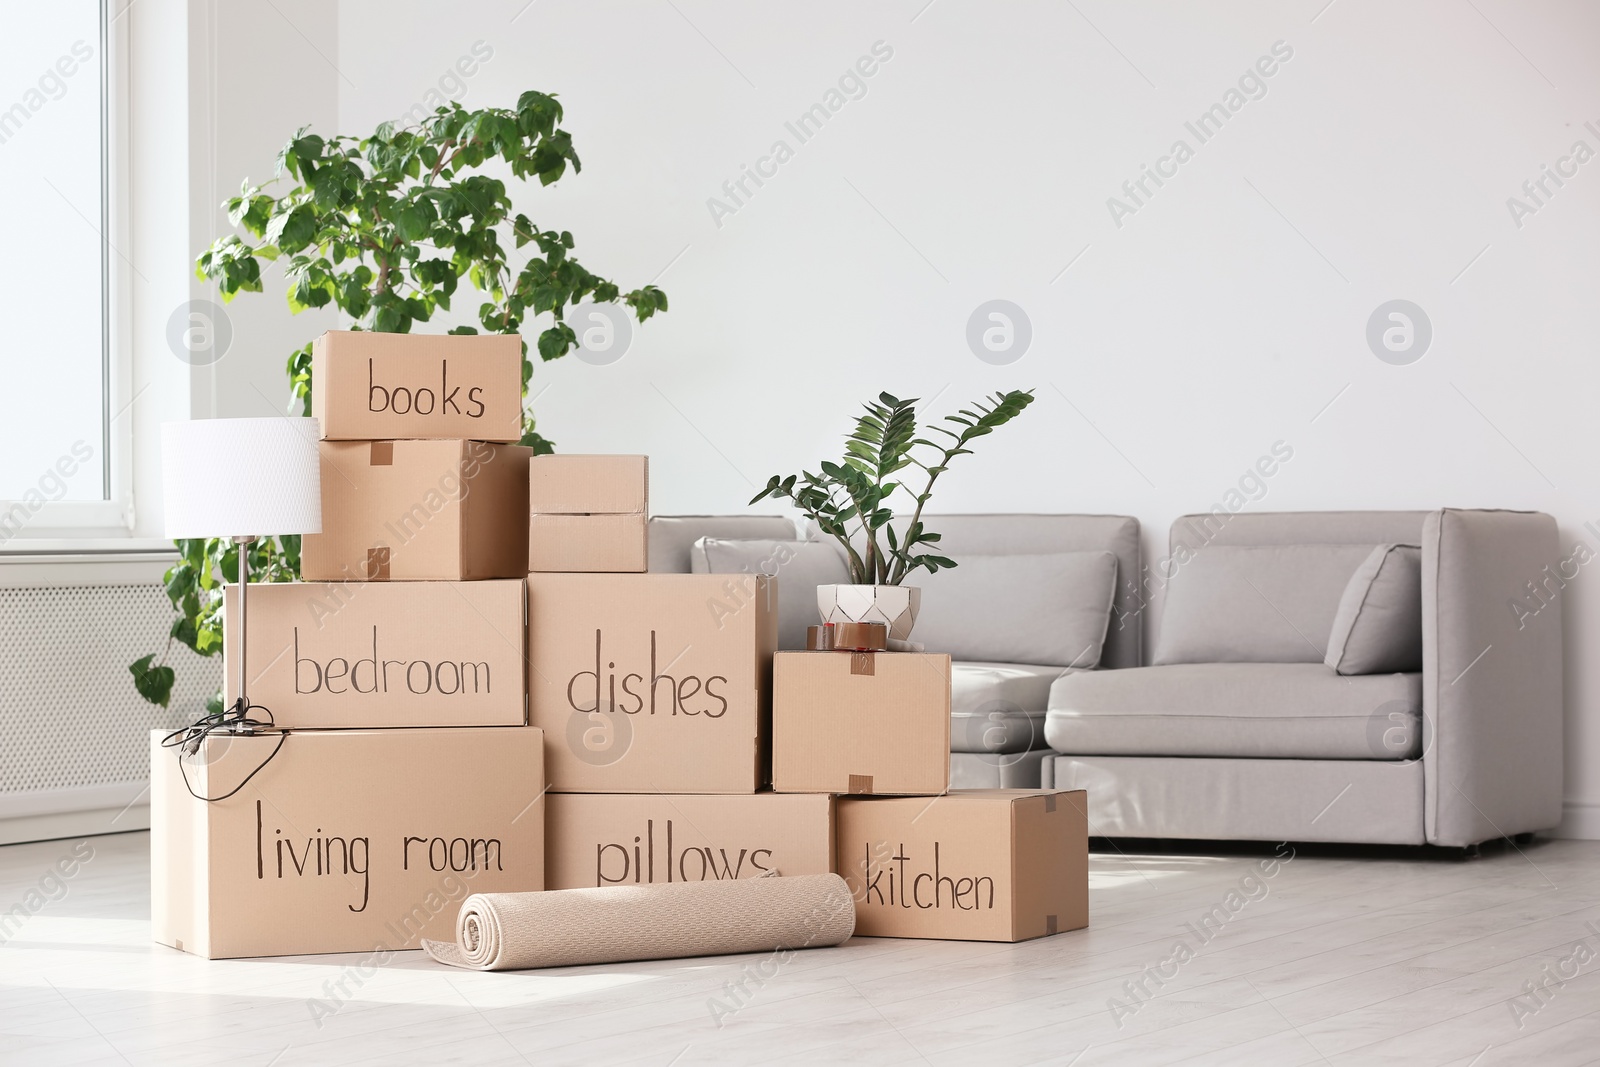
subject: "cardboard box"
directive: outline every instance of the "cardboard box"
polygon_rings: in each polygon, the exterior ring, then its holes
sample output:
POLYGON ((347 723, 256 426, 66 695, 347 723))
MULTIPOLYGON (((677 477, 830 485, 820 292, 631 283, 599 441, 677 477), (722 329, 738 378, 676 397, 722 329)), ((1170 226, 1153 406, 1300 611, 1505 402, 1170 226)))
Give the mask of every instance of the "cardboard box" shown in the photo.
POLYGON ((773 730, 773 785, 778 792, 826 792, 855 794, 934 795, 945 792, 949 784, 951 681, 950 655, 917 653, 779 652, 774 661, 773 730))
POLYGON ((662 574, 529 574, 528 585, 529 721, 547 732, 546 770, 553 791, 594 793, 753 793, 765 782, 771 658, 776 644, 776 582, 765 576, 662 574))
POLYGON ((529 468, 529 507, 528 570, 539 572, 645 572, 647 565, 648 457, 632 455, 547 455, 535 457, 529 468))
POLYGON ((553 889, 749 878, 774 870, 785 876, 831 873, 834 865, 833 798, 827 795, 783 795, 551 794, 547 797, 546 888, 553 889))
POLYGON ((452 941, 460 902, 473 892, 539 891, 543 888, 542 736, 535 730, 516 728, 311 732, 230 737, 215 734, 180 765, 174 750, 160 748, 161 730, 151 733, 151 863, 152 938, 157 942, 210 958, 345 952, 386 953, 417 947, 420 937, 452 941), (211 804, 191 796, 220 797, 244 783, 237 793, 211 804))
POLYGON ((328 331, 314 342, 312 356, 312 414, 320 420, 323 439, 337 440, 460 439, 515 443, 522 437, 522 341, 518 335, 453 335, 328 331))
POLYGON ((1027 790, 957 790, 941 798, 840 798, 836 809, 837 870, 850 886, 856 902, 856 935, 1015 942, 1088 926, 1088 883, 1086 793, 1027 790))
POLYGON ((323 532, 303 536, 301 577, 310 581, 517 579, 527 574, 527 543, 523 529, 532 448, 470 441, 399 440, 366 442, 320 441, 323 532))
MULTIPOLYGON (((278 727, 295 729, 448 726, 519 726, 525 724, 525 596, 523 580, 477 582, 305 583, 251 584, 248 594, 248 693, 251 703, 269 709, 278 727)), ((225 588, 225 703, 231 704, 238 694, 238 588, 231 583, 225 588)))

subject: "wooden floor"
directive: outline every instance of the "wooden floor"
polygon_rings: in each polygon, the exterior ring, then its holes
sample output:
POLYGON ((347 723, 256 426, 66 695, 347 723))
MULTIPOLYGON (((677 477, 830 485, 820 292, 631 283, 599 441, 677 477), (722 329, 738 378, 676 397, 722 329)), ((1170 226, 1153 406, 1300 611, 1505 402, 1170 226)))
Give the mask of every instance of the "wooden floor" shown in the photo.
POLYGON ((0 847, 0 910, 39 890, 52 897, 0 946, 0 1062, 53 1064, 588 1064, 592 1063, 1107 1064, 1584 1064, 1600 1062, 1600 842, 1562 841, 1490 848, 1475 862, 1393 851, 1301 850, 1264 878, 1258 868, 1272 849, 1094 854, 1091 928, 1019 945, 856 939, 839 948, 801 952, 781 968, 759 955, 496 975, 453 971, 407 952, 374 969, 360 955, 207 962, 148 942, 147 834, 89 838, 94 855, 63 885, 45 877, 76 841, 0 847))

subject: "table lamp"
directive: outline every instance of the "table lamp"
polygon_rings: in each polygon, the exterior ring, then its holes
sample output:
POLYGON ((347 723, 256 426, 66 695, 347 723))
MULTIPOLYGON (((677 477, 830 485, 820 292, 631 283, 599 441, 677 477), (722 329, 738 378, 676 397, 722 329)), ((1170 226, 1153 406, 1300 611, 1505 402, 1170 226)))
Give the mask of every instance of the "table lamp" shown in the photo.
POLYGON ((250 733, 246 651, 246 601, 249 573, 248 546, 259 537, 321 532, 319 422, 314 418, 273 417, 200 420, 162 424, 162 458, 166 536, 173 539, 228 538, 238 545, 238 700, 223 714, 232 720, 233 731, 250 733))

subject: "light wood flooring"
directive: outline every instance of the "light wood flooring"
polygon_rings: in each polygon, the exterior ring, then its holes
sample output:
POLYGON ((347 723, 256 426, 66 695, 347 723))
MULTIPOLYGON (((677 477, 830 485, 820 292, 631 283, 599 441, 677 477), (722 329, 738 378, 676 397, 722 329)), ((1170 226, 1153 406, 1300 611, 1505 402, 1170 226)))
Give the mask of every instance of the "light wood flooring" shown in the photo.
MULTIPOLYGON (((1600 841, 1487 846, 1481 859, 1464 861, 1412 851, 1302 848, 1271 877, 1246 883, 1272 848, 1202 847, 1093 855, 1091 928, 1019 945, 856 939, 839 948, 800 952, 774 974, 761 956, 744 956, 503 974, 451 971, 410 952, 372 969, 357 955, 209 962, 148 942, 148 834, 88 838, 94 857, 0 946, 0 1062, 7 1064, 536 1064, 1033 1064, 1471 1064, 1584 1064, 1600 1062, 1600 841), (1230 919, 1205 943, 1188 927, 1237 891, 1230 919)), ((76 841, 0 847, 0 914, 26 896, 76 841)))

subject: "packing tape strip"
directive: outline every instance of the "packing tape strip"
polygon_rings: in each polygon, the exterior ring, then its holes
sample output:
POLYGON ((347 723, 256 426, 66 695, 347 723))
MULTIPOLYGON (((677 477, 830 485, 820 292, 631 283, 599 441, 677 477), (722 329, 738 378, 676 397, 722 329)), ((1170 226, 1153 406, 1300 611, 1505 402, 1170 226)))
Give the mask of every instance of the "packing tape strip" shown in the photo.
MULTIPOLYGON (((827 623, 808 627, 806 647, 808 651, 838 651, 856 653, 868 653, 888 650, 887 626, 880 623, 827 623)), ((855 673, 873 673, 868 670, 855 673)))

